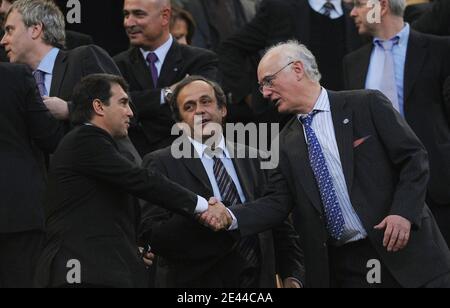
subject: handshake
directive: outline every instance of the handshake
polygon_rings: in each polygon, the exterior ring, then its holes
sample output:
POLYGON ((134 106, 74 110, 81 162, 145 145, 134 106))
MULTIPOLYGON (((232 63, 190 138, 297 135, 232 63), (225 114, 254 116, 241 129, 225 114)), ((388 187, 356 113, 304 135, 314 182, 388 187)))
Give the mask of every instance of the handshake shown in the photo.
POLYGON ((200 223, 216 232, 229 229, 232 223, 232 217, 227 209, 224 204, 220 202, 214 197, 209 199, 209 203, 208 210, 201 214, 197 215, 197 218, 200 223))

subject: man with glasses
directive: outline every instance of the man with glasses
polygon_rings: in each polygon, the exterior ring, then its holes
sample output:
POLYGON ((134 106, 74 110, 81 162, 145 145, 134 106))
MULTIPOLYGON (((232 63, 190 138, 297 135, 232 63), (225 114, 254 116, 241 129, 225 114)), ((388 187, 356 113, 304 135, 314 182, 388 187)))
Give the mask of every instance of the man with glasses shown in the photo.
POLYGON ((402 17, 405 6, 405 0, 379 0, 380 20, 375 22, 371 22, 371 8, 368 1, 358 0, 351 14, 361 34, 368 34, 374 37, 373 42, 347 56, 344 64, 346 89, 377 89, 383 92, 390 100, 395 108, 408 123, 424 145, 429 155, 430 165, 430 178, 427 195, 427 203, 433 212, 447 242, 450 246, 450 107, 445 101, 443 95, 444 83, 450 74, 450 39, 423 34, 412 30, 402 17))
POLYGON ((242 237, 265 230, 282 221, 292 211, 304 253, 307 287, 450 287, 450 252, 425 202, 426 189, 429 171, 426 151, 412 130, 394 109, 388 99, 378 91, 335 92, 324 89, 320 83, 321 76, 314 56, 305 46, 295 42, 287 42, 270 49, 259 65, 258 76, 264 96, 275 104, 279 112, 295 115, 280 134, 280 165, 271 176, 265 197, 250 203, 230 207, 228 219, 234 218, 231 225, 219 217, 228 211, 219 204, 201 217, 202 222, 217 229, 239 230, 242 237))

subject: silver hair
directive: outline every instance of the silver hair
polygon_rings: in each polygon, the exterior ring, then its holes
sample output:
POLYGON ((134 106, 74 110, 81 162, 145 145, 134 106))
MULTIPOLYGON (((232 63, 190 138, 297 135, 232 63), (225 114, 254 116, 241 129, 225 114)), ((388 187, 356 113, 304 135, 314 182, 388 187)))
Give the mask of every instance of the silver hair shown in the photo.
POLYGON ((406 7, 406 1, 404 0, 389 0, 389 6, 390 10, 393 15, 403 17, 406 7))
POLYGON ((14 10, 21 14, 24 23, 26 27, 36 26, 34 25, 42 24, 43 30, 43 41, 47 44, 59 48, 63 48, 65 44, 65 22, 63 14, 53 1, 45 0, 18 0, 13 4, 8 13, 9 14, 14 10))
POLYGON ((276 52, 286 57, 288 61, 300 61, 303 63, 306 74, 310 80, 316 82, 320 82, 322 77, 320 72, 318 68, 317 62, 315 57, 309 49, 304 45, 295 40, 291 40, 289 41, 280 43, 270 48, 266 51, 266 55, 270 53, 276 52))

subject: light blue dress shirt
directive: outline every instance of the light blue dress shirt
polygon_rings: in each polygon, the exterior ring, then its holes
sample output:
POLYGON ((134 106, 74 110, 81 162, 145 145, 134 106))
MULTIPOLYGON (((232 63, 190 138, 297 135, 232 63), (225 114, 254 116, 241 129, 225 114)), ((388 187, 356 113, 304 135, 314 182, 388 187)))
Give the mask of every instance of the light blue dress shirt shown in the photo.
MULTIPOLYGON (((395 76, 400 112, 404 117, 404 76, 406 57, 410 33, 410 28, 409 24, 405 24, 405 26, 398 34, 391 38, 392 39, 398 36, 399 43, 393 47, 393 52, 395 76)), ((374 47, 371 55, 369 68, 366 80, 365 88, 368 89, 380 90, 381 81, 383 77, 381 69, 384 67, 385 52, 381 46, 376 42, 383 41, 375 37, 373 41, 374 47)))
MULTIPOLYGON (((158 76, 162 75, 161 74, 162 68, 168 53, 174 41, 172 35, 169 35, 169 37, 168 41, 158 48, 156 50, 152 51, 147 51, 141 48, 140 50, 145 60, 146 59, 147 59, 148 54, 151 52, 155 53, 157 55, 158 59, 155 63, 158 72, 158 76)), ((165 103, 164 94, 162 90, 160 98, 161 96, 160 102, 162 106, 165 103)), ((150 71, 150 64, 147 62, 149 69, 150 71)))
POLYGON ((48 94, 50 95, 53 76, 53 71, 56 59, 59 53, 60 49, 56 48, 52 48, 47 54, 41 61, 36 70, 39 70, 45 73, 45 86, 48 94))
MULTIPOLYGON (((339 242, 333 243, 339 246, 351 242, 363 239, 367 237, 367 233, 362 224, 352 205, 343 171, 338 145, 336 140, 334 127, 328 94, 326 90, 322 88, 321 93, 315 105, 314 110, 320 111, 315 116, 312 125, 314 131, 321 146, 334 185, 345 222, 344 232, 342 238, 339 242)), ((307 115, 299 115, 298 117, 301 125, 300 117, 307 115)), ((307 140, 306 133, 304 138, 307 140)))

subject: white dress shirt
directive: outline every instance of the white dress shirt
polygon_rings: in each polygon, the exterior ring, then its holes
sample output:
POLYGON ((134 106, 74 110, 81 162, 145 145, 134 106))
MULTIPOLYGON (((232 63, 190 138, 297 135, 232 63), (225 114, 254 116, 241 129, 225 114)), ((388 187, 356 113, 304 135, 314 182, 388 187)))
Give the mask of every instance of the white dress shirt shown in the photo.
MULTIPOLYGON (((335 9, 331 11, 330 17, 331 19, 335 19, 339 18, 344 15, 342 4, 342 0, 331 0, 330 2, 334 5, 335 9)), ((324 7, 323 9, 324 4, 328 1, 324 0, 308 0, 310 5, 313 10, 321 14, 325 13, 324 12, 324 7)))

